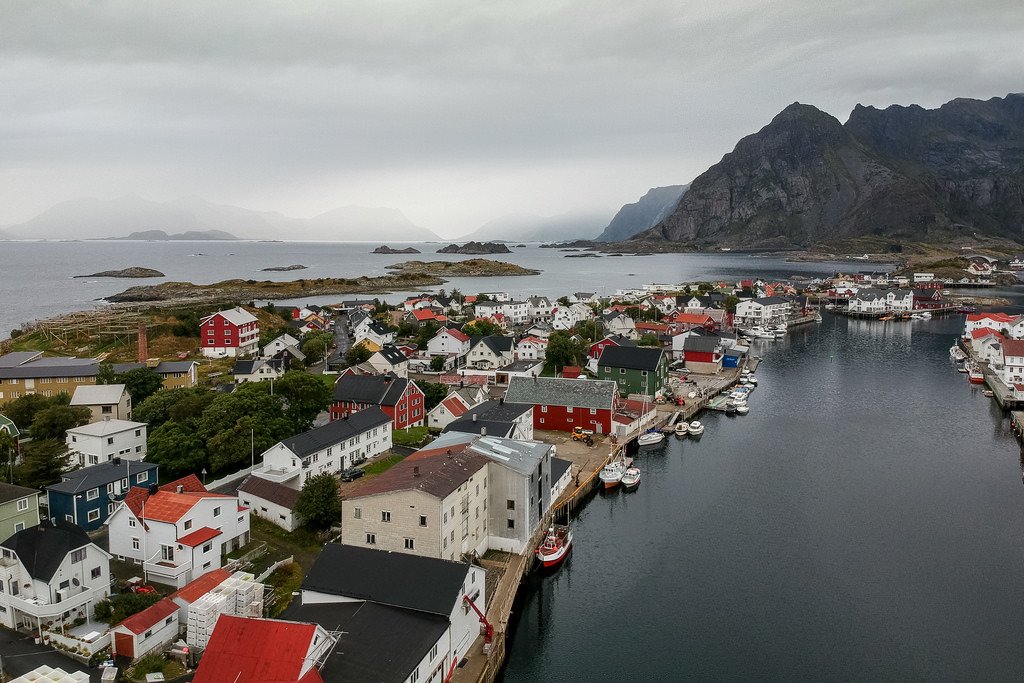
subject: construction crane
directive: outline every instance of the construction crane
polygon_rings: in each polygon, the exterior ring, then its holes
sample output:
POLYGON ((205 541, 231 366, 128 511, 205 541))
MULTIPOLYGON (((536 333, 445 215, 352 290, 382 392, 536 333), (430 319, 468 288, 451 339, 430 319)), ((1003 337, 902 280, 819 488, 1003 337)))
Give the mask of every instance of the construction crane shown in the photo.
POLYGON ((484 635, 484 642, 485 646, 491 644, 493 639, 494 629, 483 613, 479 609, 468 595, 463 595, 464 600, 473 610, 478 616, 480 623, 483 627, 484 635))

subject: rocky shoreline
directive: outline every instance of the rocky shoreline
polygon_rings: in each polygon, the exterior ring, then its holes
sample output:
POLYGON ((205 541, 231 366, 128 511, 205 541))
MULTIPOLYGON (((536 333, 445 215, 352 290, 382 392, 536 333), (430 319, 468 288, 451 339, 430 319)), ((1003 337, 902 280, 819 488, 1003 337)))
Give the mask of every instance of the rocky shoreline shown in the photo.
POLYGON ((453 243, 439 249, 435 253, 476 255, 499 254, 512 253, 507 245, 503 243, 470 241, 461 246, 453 243))
POLYGON ((386 254, 390 255, 401 254, 419 254, 423 252, 415 248, 411 247, 400 249, 396 249, 386 245, 381 245, 372 251, 373 254, 386 254))

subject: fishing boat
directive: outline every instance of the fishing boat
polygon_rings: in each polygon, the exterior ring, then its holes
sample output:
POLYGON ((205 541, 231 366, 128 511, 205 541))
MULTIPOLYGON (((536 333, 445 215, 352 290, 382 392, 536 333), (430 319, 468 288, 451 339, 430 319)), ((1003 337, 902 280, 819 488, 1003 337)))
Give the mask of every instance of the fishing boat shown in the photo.
POLYGON ((569 526, 561 525, 552 525, 535 552, 537 558, 545 568, 552 568, 558 566, 566 557, 571 550, 573 537, 569 526))
POLYGON ((638 437, 637 442, 639 446, 646 446, 655 445, 662 442, 664 439, 664 433, 656 429, 650 429, 638 437))
POLYGON ((958 308, 957 311, 959 313, 965 313, 969 314, 978 312, 978 307, 970 305, 965 305, 958 308))
POLYGON ((620 460, 615 460, 602 467, 599 473, 599 479, 603 484, 605 489, 612 489, 619 485, 626 468, 625 463, 620 460))
POLYGON ((930 319, 933 315, 929 312, 926 311, 919 314, 922 319, 930 319))
POLYGON ((689 435, 694 436, 701 436, 704 432, 704 426, 698 421, 692 421, 688 426, 688 431, 689 435))
POLYGON ((966 359, 967 357, 966 353, 958 346, 954 344, 949 351, 951 358, 957 361, 961 361, 966 359))
POLYGON ((962 366, 958 366, 957 371, 960 373, 968 373, 968 368, 964 365, 960 365, 962 366))
POLYGON ((686 436, 688 433, 688 426, 685 421, 681 421, 675 425, 674 429, 674 433, 678 436, 686 436))
POLYGON ((641 476, 639 468, 632 466, 625 470, 621 479, 622 486, 627 490, 633 490, 639 485, 641 476))
POLYGON ((985 380, 984 375, 981 370, 977 365, 972 364, 968 368, 968 379, 971 384, 983 384, 985 380))
POLYGON ((745 403, 740 404, 735 407, 736 413, 740 415, 746 415, 749 411, 749 406, 745 403))

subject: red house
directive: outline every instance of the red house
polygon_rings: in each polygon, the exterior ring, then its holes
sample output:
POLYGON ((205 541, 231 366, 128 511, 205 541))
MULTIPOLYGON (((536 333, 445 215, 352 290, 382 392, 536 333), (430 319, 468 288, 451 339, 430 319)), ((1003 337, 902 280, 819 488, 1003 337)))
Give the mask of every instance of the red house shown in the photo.
POLYGON ((258 349, 260 330, 258 320, 254 315, 244 309, 238 307, 229 310, 221 311, 201 319, 201 346, 203 355, 209 357, 229 357, 253 355, 258 349))
POLYGON ((424 395, 414 381, 388 374, 376 375, 365 375, 343 374, 335 383, 333 401, 330 410, 331 421, 340 419, 371 406, 377 406, 392 418, 393 429, 402 429, 423 424, 426 416, 424 395))
POLYGON ((601 340, 596 342, 590 346, 589 355, 590 358, 598 359, 606 346, 626 346, 631 347, 635 346, 634 342, 628 338, 622 335, 610 335, 601 340))
POLYGON ((576 426, 600 434, 612 433, 613 417, 618 399, 618 389, 615 382, 607 380, 590 380, 540 377, 512 377, 505 398, 506 403, 533 405, 534 428, 544 430, 572 431, 576 426))
POLYGON ((947 304, 943 297, 941 289, 935 288, 929 289, 917 287, 913 290, 913 306, 914 310, 926 310, 944 308, 947 304))

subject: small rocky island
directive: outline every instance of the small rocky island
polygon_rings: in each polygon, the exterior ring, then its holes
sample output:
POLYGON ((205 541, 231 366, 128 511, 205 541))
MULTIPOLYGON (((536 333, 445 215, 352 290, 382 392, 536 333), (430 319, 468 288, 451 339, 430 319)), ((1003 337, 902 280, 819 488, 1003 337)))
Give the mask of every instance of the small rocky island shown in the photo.
POLYGON ((409 247, 402 249, 396 249, 386 245, 383 245, 370 252, 376 254, 387 254, 391 255, 400 254, 419 254, 421 253, 417 248, 409 247))
POLYGON ((471 241, 461 246, 454 243, 439 249, 435 253, 478 255, 491 254, 512 253, 505 243, 483 242, 471 241))
POLYGON ((469 259, 455 262, 445 261, 408 261, 387 266, 387 269, 396 271, 400 274, 423 274, 448 277, 480 277, 533 275, 540 274, 540 270, 530 269, 514 264, 486 259, 469 259))
POLYGON ((303 270, 307 268, 305 265, 297 264, 286 266, 271 267, 262 269, 261 272, 287 272, 292 271, 303 270))
POLYGON ((146 278, 165 277, 165 274, 157 270, 148 268, 135 266, 119 270, 109 270, 87 275, 79 275, 74 277, 79 278, 132 278, 139 279, 146 278))

